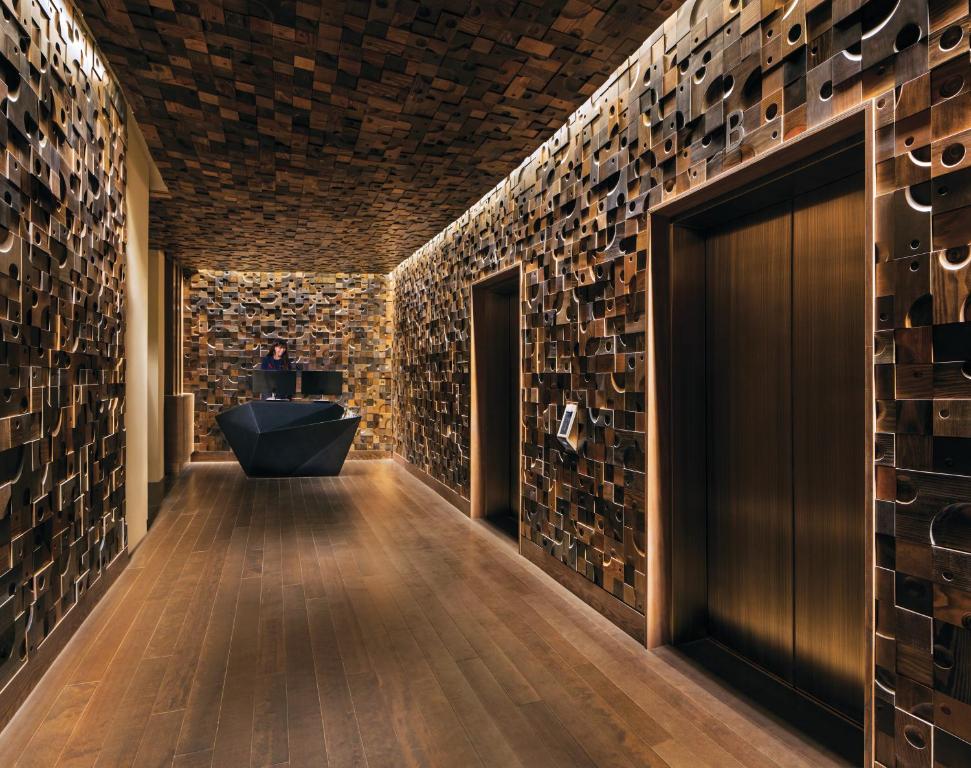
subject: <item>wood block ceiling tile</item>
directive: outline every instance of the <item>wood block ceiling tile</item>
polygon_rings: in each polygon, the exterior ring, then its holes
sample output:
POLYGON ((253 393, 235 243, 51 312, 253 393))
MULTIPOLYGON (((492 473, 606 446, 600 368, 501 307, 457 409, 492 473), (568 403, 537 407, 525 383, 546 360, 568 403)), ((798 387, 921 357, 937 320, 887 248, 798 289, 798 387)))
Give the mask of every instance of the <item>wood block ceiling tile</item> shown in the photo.
POLYGON ((152 205, 152 240, 191 267, 387 272, 456 218, 546 140, 679 4, 678 0, 586 0, 458 2, 454 0, 378 0, 374 2, 260 2, 256 0, 78 0, 79 7, 123 85, 171 195, 152 205))

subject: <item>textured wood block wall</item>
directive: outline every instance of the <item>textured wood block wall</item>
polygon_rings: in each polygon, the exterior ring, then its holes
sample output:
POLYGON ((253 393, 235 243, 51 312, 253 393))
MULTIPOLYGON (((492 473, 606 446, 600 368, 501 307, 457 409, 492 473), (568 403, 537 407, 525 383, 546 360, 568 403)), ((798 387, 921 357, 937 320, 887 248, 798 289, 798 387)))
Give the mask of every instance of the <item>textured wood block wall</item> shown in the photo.
POLYGON ((258 365, 273 338, 287 339, 291 360, 304 369, 340 370, 345 373, 344 403, 359 410, 362 419, 354 444, 354 449, 390 451, 390 365, 391 343, 390 289, 387 275, 212 271, 193 272, 188 282, 184 307, 185 390, 195 396, 195 450, 220 451, 230 450, 214 418, 219 411, 251 398, 250 370, 258 365))
POLYGON ((527 279, 524 300, 523 536, 543 545, 548 553, 643 611, 645 595, 643 438, 644 434, 645 269, 649 259, 647 231, 652 208, 871 99, 874 107, 876 283, 874 359, 876 424, 875 757, 882 766, 971 765, 971 483, 971 21, 967 0, 819 0, 767 1, 701 0, 684 5, 520 168, 393 273, 395 304, 395 439, 398 452, 467 497, 469 493, 469 283, 499 267, 521 259, 527 279), (553 431, 566 400, 580 400, 586 451, 576 460, 560 452, 553 431))
MULTIPOLYGON (((124 355, 122 334, 125 233, 125 137, 123 101, 86 35, 59 4, 38 0, 0 0, 0 259, 0 687, 38 675, 29 672, 44 643, 68 612, 76 609, 125 545, 124 496, 124 355)), ((8 702, 0 700, 0 718, 6 718, 8 702)), ((23 685, 5 689, 2 700, 23 685)))

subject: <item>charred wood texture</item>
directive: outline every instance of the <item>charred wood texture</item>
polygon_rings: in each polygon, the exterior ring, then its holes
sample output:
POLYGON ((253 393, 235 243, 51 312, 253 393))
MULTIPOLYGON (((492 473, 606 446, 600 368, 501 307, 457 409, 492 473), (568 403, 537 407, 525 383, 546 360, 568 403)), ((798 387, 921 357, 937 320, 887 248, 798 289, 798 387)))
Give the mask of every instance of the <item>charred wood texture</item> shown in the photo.
POLYGON ((124 360, 123 337, 125 225, 125 108, 120 94, 88 37, 59 3, 2 0, 0 7, 0 238, 0 690, 19 674, 27 675, 38 650, 68 613, 75 609, 126 545, 124 510, 124 360))

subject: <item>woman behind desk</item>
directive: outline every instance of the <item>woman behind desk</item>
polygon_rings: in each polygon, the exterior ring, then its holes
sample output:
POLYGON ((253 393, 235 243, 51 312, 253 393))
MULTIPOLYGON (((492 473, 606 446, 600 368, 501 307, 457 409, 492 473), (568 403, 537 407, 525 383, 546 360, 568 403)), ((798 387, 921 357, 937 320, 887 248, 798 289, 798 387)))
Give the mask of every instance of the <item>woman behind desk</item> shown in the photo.
POLYGON ((274 341, 268 354, 263 357, 261 361, 261 369, 278 371, 283 370, 291 370, 292 367, 289 359, 286 342, 280 339, 274 341))
MULTIPOLYGON (((278 339, 273 341, 269 351, 261 360, 259 368, 265 371, 289 371, 295 369, 289 359, 286 342, 281 339, 278 339)), ((276 394, 276 387, 273 387, 274 393, 264 392, 261 395, 261 399, 285 400, 291 400, 289 396, 280 396, 276 394)))

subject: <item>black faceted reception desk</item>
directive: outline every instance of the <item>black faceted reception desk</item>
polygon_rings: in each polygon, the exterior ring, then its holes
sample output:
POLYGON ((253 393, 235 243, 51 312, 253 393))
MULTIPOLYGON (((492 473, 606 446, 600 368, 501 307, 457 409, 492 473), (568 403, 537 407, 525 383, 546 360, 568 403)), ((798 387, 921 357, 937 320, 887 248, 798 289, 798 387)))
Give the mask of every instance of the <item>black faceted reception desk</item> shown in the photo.
POLYGON ((360 415, 347 415, 341 405, 329 402, 253 401, 232 408, 217 415, 216 419, 246 475, 255 477, 330 476, 339 475, 360 421, 360 415))

